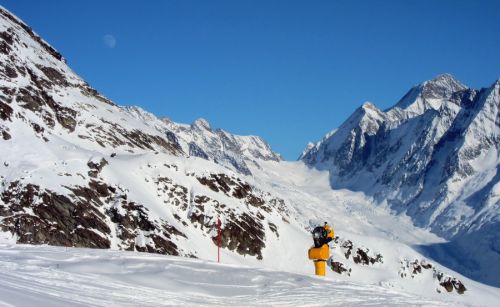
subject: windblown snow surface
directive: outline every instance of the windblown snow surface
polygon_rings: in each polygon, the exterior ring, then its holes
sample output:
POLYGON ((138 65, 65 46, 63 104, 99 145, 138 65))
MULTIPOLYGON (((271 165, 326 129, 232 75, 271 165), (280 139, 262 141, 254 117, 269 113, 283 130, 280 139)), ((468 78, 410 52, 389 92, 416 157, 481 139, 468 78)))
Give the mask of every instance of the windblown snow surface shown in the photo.
POLYGON ((114 306, 156 306, 160 305, 175 306, 291 306, 364 305, 377 306, 400 305, 448 306, 448 302, 427 299, 395 290, 375 285, 361 285, 355 283, 267 269, 225 264, 186 258, 131 252, 22 245, 10 245, 5 243, 0 245, 0 305, 5 306, 17 305, 44 306, 114 306))

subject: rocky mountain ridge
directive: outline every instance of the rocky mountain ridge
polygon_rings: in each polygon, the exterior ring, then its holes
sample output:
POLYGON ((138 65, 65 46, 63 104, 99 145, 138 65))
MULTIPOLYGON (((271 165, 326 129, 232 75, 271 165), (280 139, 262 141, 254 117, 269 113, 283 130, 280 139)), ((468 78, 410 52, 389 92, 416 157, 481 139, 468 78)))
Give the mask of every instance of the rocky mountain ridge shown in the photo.
POLYGON ((280 161, 280 157, 259 137, 234 135, 219 129, 214 131, 205 120, 201 119, 188 126, 161 119, 137 107, 120 107, 101 95, 71 71, 61 55, 37 35, 25 24, 5 9, 0 8, 0 127, 2 162, 0 202, 1 229, 17 236, 18 243, 44 243, 67 246, 114 248, 191 256, 195 256, 197 248, 181 249, 179 241, 191 239, 182 229, 188 224, 197 229, 197 236, 206 236, 205 241, 211 243, 216 216, 225 216, 223 227, 222 245, 241 254, 262 258, 261 251, 264 246, 266 228, 272 228, 271 233, 276 232, 278 226, 270 222, 262 223, 266 214, 276 213, 285 219, 287 209, 283 201, 250 185, 239 177, 251 174, 247 163, 258 165, 257 160, 280 161), (127 170, 125 177, 137 177, 149 184, 145 188, 157 198, 145 204, 143 196, 130 196, 135 184, 125 186, 122 178, 111 178, 116 164, 127 170), (182 159, 194 159, 199 168, 181 173, 182 159), (163 205, 154 215, 151 209, 159 204, 163 205), (180 157, 177 163, 168 162, 175 157, 180 157), (237 236, 241 229, 245 230, 245 236, 237 236), (151 153, 155 159, 145 160, 151 153), (152 169, 151 175, 142 169, 152 169), (213 173, 205 173, 206 169, 213 169, 213 173), (131 173, 136 165, 137 174, 131 173), (212 162, 222 166, 213 167, 212 162), (249 210, 241 210, 241 205, 249 210))
MULTIPOLYGON (((300 159, 313 168, 330 170, 331 187, 361 191, 371 196, 379 203, 386 204, 397 213, 408 215, 418 227, 429 227, 432 231, 453 241, 455 250, 461 250, 473 244, 477 247, 478 255, 467 251, 467 257, 473 263, 468 269, 472 273, 479 266, 488 266, 500 258, 498 245, 500 224, 499 174, 500 116, 498 111, 500 103, 500 79, 487 88, 477 90, 468 88, 448 73, 414 87, 393 107, 383 111, 371 103, 366 103, 355 111, 336 131, 305 151, 300 159)), ((495 280, 493 272, 487 279, 495 280)))

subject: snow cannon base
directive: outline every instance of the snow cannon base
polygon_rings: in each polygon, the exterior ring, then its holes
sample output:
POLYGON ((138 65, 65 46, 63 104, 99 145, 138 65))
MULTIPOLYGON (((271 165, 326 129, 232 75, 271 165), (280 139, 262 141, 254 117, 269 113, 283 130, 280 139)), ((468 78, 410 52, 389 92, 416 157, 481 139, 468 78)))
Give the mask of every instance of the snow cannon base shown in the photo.
POLYGON ((320 276, 326 276, 326 261, 324 260, 316 260, 314 261, 315 269, 315 275, 320 276))
POLYGON ((328 244, 324 244, 320 247, 313 247, 308 250, 308 255, 309 259, 314 261, 315 269, 315 274, 318 276, 325 276, 326 274, 326 262, 330 257, 330 252, 328 244))

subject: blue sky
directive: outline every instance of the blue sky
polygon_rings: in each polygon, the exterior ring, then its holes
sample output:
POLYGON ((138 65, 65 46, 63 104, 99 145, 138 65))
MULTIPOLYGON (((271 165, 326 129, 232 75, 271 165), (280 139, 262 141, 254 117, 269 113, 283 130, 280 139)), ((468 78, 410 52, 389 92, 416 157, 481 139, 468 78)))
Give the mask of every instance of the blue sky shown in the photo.
POLYGON ((138 105, 160 116, 166 116, 178 122, 190 123, 199 117, 206 118, 212 125, 234 133, 260 135, 288 160, 296 159, 308 141, 317 141, 327 132, 338 126, 364 101, 371 101, 382 109, 393 105, 411 86, 442 73, 450 73, 469 86, 477 88, 488 86, 500 77, 500 1, 292 1, 199 1, 183 0, 151 1, 51 1, 5 0, 0 3, 28 23, 39 34, 65 56, 73 69, 99 91, 121 105, 138 105))

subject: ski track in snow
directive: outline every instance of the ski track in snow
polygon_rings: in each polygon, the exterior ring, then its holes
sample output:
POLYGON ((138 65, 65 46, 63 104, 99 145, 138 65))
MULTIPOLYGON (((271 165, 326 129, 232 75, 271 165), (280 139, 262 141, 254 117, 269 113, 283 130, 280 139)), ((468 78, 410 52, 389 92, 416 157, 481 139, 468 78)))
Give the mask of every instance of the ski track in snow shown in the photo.
POLYGON ((0 306, 90 306, 155 306, 159 305, 174 306, 311 306, 351 305, 382 306, 444 306, 450 303, 427 300, 417 296, 395 291, 378 286, 364 285, 335 281, 331 279, 236 265, 229 265, 185 258, 128 252, 52 247, 42 246, 0 245, 0 306))

